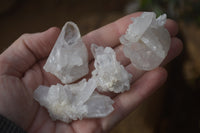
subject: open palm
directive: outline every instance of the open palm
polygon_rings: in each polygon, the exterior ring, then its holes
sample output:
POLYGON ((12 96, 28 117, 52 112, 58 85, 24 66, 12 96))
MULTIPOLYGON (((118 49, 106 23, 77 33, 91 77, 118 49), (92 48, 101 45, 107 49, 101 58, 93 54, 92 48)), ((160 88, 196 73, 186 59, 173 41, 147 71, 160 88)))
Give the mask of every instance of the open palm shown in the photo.
MULTIPOLYGON (((121 120, 132 111, 147 97, 154 92, 157 88, 163 84, 167 77, 167 73, 164 69, 160 67, 149 72, 144 73, 136 69, 131 65, 129 60, 125 57, 122 51, 122 46, 120 45, 119 38, 125 31, 127 27, 131 22, 129 17, 134 17, 140 15, 140 13, 135 13, 124 17, 116 21, 101 28, 91 32, 84 36, 83 39, 87 46, 89 52, 90 70, 91 71, 93 62, 90 50, 90 44, 93 43, 100 45, 113 47, 115 49, 118 61, 120 61, 133 76, 134 81, 131 85, 131 89, 124 93, 116 95, 110 94, 110 95, 115 101, 114 105, 115 110, 108 116, 104 118, 92 119, 87 119, 75 121, 69 124, 64 123, 60 121, 52 121, 46 109, 40 106, 33 98, 33 91, 41 84, 48 86, 55 84, 60 81, 56 77, 44 71, 43 66, 59 34, 60 30, 57 28, 51 28, 45 32, 32 34, 24 34, 17 40, 5 51, 0 56, 0 114, 11 120, 28 132, 41 133, 69 133, 74 132, 81 133, 104 132, 109 131, 115 124, 121 120)), ((170 33, 172 38, 171 47, 168 55, 164 61, 163 65, 167 63, 178 55, 181 51, 182 43, 179 39, 175 37, 178 31, 178 28, 175 22, 171 20, 167 20, 166 27, 170 33)))

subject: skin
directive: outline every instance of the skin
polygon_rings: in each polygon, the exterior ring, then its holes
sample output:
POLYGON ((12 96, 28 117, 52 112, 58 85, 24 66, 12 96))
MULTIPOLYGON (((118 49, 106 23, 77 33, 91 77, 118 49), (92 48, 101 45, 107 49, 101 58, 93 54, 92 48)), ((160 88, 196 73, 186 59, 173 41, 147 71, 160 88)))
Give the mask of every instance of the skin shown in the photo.
MULTIPOLYGON (((140 15, 142 13, 135 13, 124 17, 116 21, 89 33, 82 37, 85 42, 89 52, 90 68, 93 69, 93 58, 91 54, 90 47, 91 43, 95 43, 98 45, 109 46, 115 49, 118 61, 120 61, 133 76, 134 81, 131 85, 131 89, 124 93, 115 95, 111 94, 110 95, 115 102, 114 105, 115 110, 108 116, 104 118, 92 119, 86 119, 74 121, 69 124, 64 123, 60 121, 52 121, 46 109, 40 106, 33 98, 33 91, 40 85, 44 85, 49 86, 58 82, 60 82, 56 77, 44 71, 43 66, 61 30, 55 27, 54 27, 40 33, 28 34, 24 34, 18 39, 6 50, 0 55, 0 114, 11 120, 30 133, 42 133, 46 132, 51 133, 82 133, 105 132, 110 131, 117 123, 123 119, 164 83, 167 77, 167 73, 165 69, 161 67, 159 67, 151 71, 145 72, 141 75, 141 71, 136 69, 131 65, 129 60, 124 55, 122 51, 122 46, 119 41, 120 36, 125 33, 126 29, 131 22, 130 17, 135 17, 140 15)), ((182 41, 175 36, 178 32, 178 25, 172 20, 168 20, 165 26, 171 35, 171 47, 167 57, 163 62, 162 66, 166 64, 179 55, 182 49, 182 41)))

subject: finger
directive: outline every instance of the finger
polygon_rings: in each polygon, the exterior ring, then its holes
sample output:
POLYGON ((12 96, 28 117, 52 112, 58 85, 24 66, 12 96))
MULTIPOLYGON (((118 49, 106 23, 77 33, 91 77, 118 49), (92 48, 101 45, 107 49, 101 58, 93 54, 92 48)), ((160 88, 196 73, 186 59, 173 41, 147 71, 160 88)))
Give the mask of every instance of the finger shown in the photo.
POLYGON ((101 120, 102 128, 106 131, 110 130, 113 126, 125 117, 132 111, 143 101, 157 89, 165 82, 167 76, 167 72, 162 68, 158 68, 154 70, 147 72, 138 80, 131 86, 131 90, 121 94, 117 96, 114 100, 115 101, 114 106, 114 110, 108 117, 104 118, 101 120))
POLYGON ((132 79, 131 79, 130 83, 133 83, 143 75, 146 71, 142 70, 140 70, 135 67, 131 64, 127 65, 125 68, 127 71, 128 72, 132 75, 132 79))
MULTIPOLYGON (((90 45, 93 43, 104 46, 115 47, 120 44, 119 39, 121 35, 125 34, 126 31, 128 27, 128 25, 132 23, 131 19, 129 18, 134 17, 140 16, 142 12, 138 12, 126 16, 114 22, 100 28, 89 33, 84 36, 83 35, 83 40, 86 44, 87 49, 88 47, 89 55, 89 60, 93 59, 92 58, 92 55, 90 49, 90 45)), ((177 34, 178 30, 177 24, 173 20, 167 19, 166 26, 165 26, 169 32, 171 36, 173 36, 177 34)))
POLYGON ((118 46, 114 48, 116 54, 116 58, 122 65, 126 66, 131 63, 130 59, 125 56, 124 54, 123 47, 125 46, 121 45, 118 45, 118 46))
POLYGON ((23 35, 17 40, 5 51, 1 54, 0 58, 1 70, 0 74, 9 74, 17 76, 22 76, 25 71, 35 63, 39 60, 40 60, 48 56, 59 34, 60 30, 57 28, 53 27, 46 31, 41 33, 29 34, 25 34, 23 35))
POLYGON ((165 26, 165 27, 169 32, 172 37, 176 36, 178 32, 178 25, 174 20, 168 19, 167 20, 165 26))
POLYGON ((163 66, 172 60, 181 53, 182 49, 183 49, 183 45, 182 41, 178 38, 177 37, 173 37, 171 40, 171 42, 170 49, 166 58, 165 58, 161 64, 161 66, 163 66))

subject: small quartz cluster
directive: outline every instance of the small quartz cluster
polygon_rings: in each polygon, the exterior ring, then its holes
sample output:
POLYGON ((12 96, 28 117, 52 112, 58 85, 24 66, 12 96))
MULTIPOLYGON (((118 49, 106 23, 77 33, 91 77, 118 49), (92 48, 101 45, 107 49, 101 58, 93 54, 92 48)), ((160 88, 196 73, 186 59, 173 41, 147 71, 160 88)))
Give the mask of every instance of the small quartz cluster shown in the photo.
POLYGON ((34 93, 34 98, 43 106, 47 108, 50 115, 53 120, 57 120, 57 119, 68 123, 72 121, 73 120, 81 119, 84 117, 91 118, 104 117, 111 113, 113 109, 112 105, 114 101, 107 96, 101 95, 97 92, 93 93, 96 87, 96 82, 92 79, 90 79, 87 83, 86 79, 83 79, 83 80, 75 84, 65 85, 64 86, 60 84, 54 85, 50 87, 43 86, 39 86, 34 93))
MULTIPOLYGON (((110 97, 100 94, 95 90, 96 88, 101 92, 106 92, 108 91, 116 93, 120 93, 129 90, 132 76, 125 69, 116 59, 116 55, 113 49, 109 47, 103 47, 92 44, 91 46, 91 50, 95 59, 94 66, 95 68, 92 73, 92 77, 88 81, 84 79, 76 83, 69 84, 81 78, 87 74, 89 70, 88 65, 88 52, 86 47, 81 38, 81 36, 77 25, 72 22, 67 22, 63 27, 61 32, 50 54, 44 67, 45 70, 53 74, 59 78, 64 85, 60 84, 49 86, 51 87, 43 86, 39 86, 34 92, 34 99, 40 103, 40 105, 46 107, 50 115, 53 120, 60 120, 68 123, 74 120, 85 118, 95 118, 104 117, 110 114, 115 109, 111 106, 114 102, 110 97)), ((150 70, 158 66, 166 56, 169 49, 170 39, 169 33, 167 31, 164 27, 166 16, 165 14, 156 19, 155 13, 144 12, 140 17, 132 18, 133 22, 129 26, 125 35, 121 36, 120 40, 123 45, 124 43, 124 53, 131 61, 136 68, 144 70, 150 70)))
POLYGON ((117 93, 123 92, 130 89, 130 82, 132 75, 128 73, 120 63, 116 60, 116 56, 114 51, 112 48, 108 47, 105 48, 101 47, 96 46, 98 45, 92 44, 91 49, 92 52, 94 56, 95 60, 94 64, 95 68, 95 69, 92 73, 93 77, 96 81, 97 83, 97 87, 99 91, 109 91, 117 93))
POLYGON ((81 36, 78 28, 76 24, 72 22, 67 22, 63 27, 61 32, 49 56, 45 65, 44 66, 44 70, 53 74, 57 76, 64 84, 73 82, 79 79, 87 74, 89 70, 88 67, 88 54, 87 49, 81 38, 81 36))
POLYGON ((170 37, 169 32, 165 29, 164 25, 166 22, 166 14, 161 15, 161 16, 156 19, 156 14, 152 12, 144 12, 141 16, 134 18, 132 18, 133 23, 129 25, 125 35, 121 36, 120 41, 124 46, 124 53, 126 57, 130 58, 130 59, 132 63, 137 69, 146 70, 151 70, 159 66, 167 54, 169 49, 171 40, 170 37))

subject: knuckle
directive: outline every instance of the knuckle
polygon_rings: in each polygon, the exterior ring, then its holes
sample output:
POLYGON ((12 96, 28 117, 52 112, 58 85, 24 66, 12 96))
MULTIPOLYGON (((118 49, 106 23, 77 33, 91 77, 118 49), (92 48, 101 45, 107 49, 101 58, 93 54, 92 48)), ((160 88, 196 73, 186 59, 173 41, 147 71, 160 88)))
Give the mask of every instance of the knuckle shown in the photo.
POLYGON ((19 38, 20 39, 25 39, 31 35, 27 33, 23 33, 19 38))

